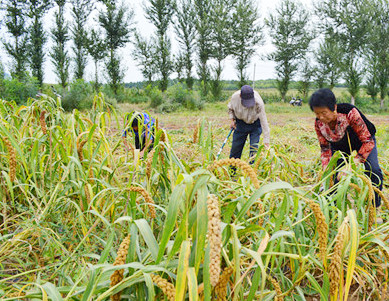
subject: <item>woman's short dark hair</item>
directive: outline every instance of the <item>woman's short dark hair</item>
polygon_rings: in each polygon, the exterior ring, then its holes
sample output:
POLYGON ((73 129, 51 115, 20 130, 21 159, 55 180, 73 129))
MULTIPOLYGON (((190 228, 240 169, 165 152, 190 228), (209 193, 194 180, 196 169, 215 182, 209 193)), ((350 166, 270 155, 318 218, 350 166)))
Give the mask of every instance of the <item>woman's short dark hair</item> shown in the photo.
POLYGON ((330 89, 326 88, 322 88, 313 93, 309 101, 309 104, 312 111, 314 107, 326 107, 332 111, 335 111, 336 99, 335 95, 334 94, 330 89))

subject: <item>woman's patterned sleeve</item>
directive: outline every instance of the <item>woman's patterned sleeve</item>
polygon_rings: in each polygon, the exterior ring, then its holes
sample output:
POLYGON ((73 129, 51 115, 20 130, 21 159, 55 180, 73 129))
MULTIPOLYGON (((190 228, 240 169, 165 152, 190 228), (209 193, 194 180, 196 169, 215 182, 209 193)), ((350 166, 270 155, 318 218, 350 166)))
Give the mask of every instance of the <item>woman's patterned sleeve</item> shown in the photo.
POLYGON ((371 152, 375 145, 374 141, 368 129, 366 124, 362 118, 360 114, 356 108, 354 108, 348 113, 347 118, 348 120, 350 125, 354 131, 357 135, 362 144, 357 156, 363 162, 365 161, 371 152))
POLYGON ((322 134, 320 130, 320 128, 318 124, 318 120, 316 120, 315 123, 315 130, 317 134, 321 150, 321 158, 323 170, 326 168, 331 158, 332 154, 329 142, 328 142, 322 134))

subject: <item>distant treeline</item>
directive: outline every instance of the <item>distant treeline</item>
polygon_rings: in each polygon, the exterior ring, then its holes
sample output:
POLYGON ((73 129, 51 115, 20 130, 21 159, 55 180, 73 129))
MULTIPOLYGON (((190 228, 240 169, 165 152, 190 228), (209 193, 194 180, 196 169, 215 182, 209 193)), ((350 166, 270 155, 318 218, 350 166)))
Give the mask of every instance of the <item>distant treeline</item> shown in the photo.
MULTIPOLYGON (((307 99, 309 91, 314 87, 327 87, 331 89, 345 82, 351 103, 355 103, 361 88, 366 84, 366 92, 374 100, 379 99, 382 110, 389 91, 389 0, 328 0, 314 1, 313 8, 309 10, 297 0, 282 0, 271 14, 260 13, 257 1, 253 0, 144 0, 142 7, 144 15, 155 31, 147 38, 142 31, 143 24, 137 24, 134 18, 135 10, 120 0, 1 0, 0 5, 1 41, 11 63, 7 71, 20 85, 36 83, 39 89, 43 89, 45 62, 50 61, 62 91, 67 94, 71 85, 77 86, 84 80, 88 61, 94 62, 95 76, 92 86, 95 92, 110 89, 114 98, 121 102, 124 74, 134 70, 125 70, 123 62, 130 59, 135 61, 147 84, 143 83, 142 87, 152 87, 166 94, 169 86, 178 82, 189 92, 196 91, 202 101, 219 101, 225 99, 224 91, 233 90, 250 83, 248 67, 257 53, 264 59, 275 63, 276 80, 258 81, 254 85, 259 88, 276 88, 282 101, 286 101, 288 90, 296 88, 303 99, 307 99), (221 80, 226 59, 234 64, 237 81, 225 81, 221 80), (271 53, 258 53, 260 48, 267 41, 274 46, 271 53), (54 13, 54 22, 44 22, 44 18, 50 11, 54 13), (122 53, 127 45, 132 45, 131 52, 122 53), (108 85, 102 86, 99 81, 104 77, 108 85), (175 49, 171 48, 173 43, 179 46, 175 49)), ((3 90, 15 92, 5 76, 0 74, 4 80, 3 90)), ((141 87, 141 83, 135 83, 127 85, 141 87)))
MULTIPOLYGON (((265 80, 256 80, 255 83, 249 82, 247 83, 258 89, 276 89, 278 88, 276 79, 267 79, 265 80)), ((240 88, 240 81, 236 80, 220 80, 223 87, 223 90, 234 91, 240 88)), ((136 88, 141 89, 145 87, 150 84, 148 81, 141 81, 137 82, 131 82, 123 84, 127 88, 136 88)), ((295 81, 291 80, 289 87, 291 89, 299 89, 300 85, 299 81, 295 81)), ((176 79, 169 81, 168 87, 175 85, 180 82, 176 79)), ((340 83, 333 86, 339 88, 347 88, 347 83, 340 83)), ((194 79, 194 87, 199 87, 201 82, 197 79, 194 79)), ((314 81, 310 82, 310 87, 314 88, 316 85, 314 81)), ((153 85, 159 85, 156 81, 153 85)), ((360 86, 366 88, 366 85, 360 86)))

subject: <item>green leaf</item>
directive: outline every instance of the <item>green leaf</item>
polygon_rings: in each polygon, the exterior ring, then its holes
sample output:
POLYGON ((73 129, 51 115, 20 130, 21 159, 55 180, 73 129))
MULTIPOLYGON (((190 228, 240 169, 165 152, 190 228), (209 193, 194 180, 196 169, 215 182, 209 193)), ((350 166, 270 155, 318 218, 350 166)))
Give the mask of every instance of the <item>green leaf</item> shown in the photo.
POLYGON ((182 244, 180 252, 179 260, 179 264, 177 269, 176 292, 176 296, 175 300, 178 301, 184 300, 186 288, 186 281, 187 273, 189 265, 190 245, 190 241, 184 241, 182 244))
POLYGON ((355 270, 356 262, 356 255, 358 250, 359 242, 359 234, 358 223, 355 212, 354 210, 348 210, 347 214, 349 218, 350 228, 350 246, 351 244, 349 258, 347 268, 346 280, 345 284, 344 295, 344 300, 347 301, 348 299, 348 294, 350 289, 351 283, 353 279, 353 275, 355 270))
POLYGON ((161 261, 165 251, 166 246, 170 239, 176 223, 177 219, 178 211, 180 203, 183 201, 183 195, 185 191, 185 185, 177 185, 174 189, 170 198, 167 212, 168 211, 165 223, 163 229, 162 236, 160 240, 159 248, 157 254, 157 258, 156 262, 158 263, 161 261))
POLYGON ((154 260, 157 260, 158 252, 158 244, 149 225, 145 219, 140 219, 134 221, 138 228, 149 249, 154 260))

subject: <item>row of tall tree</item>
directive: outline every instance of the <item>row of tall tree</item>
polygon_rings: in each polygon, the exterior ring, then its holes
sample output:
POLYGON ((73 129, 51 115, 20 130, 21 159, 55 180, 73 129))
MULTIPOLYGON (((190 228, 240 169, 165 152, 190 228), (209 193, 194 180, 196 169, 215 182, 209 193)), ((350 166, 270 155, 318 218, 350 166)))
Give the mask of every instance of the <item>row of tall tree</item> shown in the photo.
POLYGON ((277 50, 268 57, 277 62, 278 88, 284 100, 291 79, 299 72, 301 91, 306 97, 311 80, 316 81, 318 87, 328 86, 332 89, 337 82, 342 79, 346 82, 351 98, 351 103, 354 104, 363 80, 366 80, 367 92, 374 100, 379 93, 381 105, 383 109, 385 97, 388 93, 389 71, 389 2, 385 0, 325 0, 316 2, 314 12, 310 13, 296 2, 289 0, 284 0, 266 22, 269 28, 272 41, 277 50), (315 41, 319 43, 318 47, 313 47, 315 41))
POLYGON ((74 79, 83 79, 89 56, 93 59, 96 68, 95 79, 96 86, 99 82, 98 62, 105 59, 107 77, 111 86, 115 93, 121 84, 124 76, 120 63, 118 50, 129 42, 133 15, 132 11, 114 1, 64 0, 2 0, 1 8, 5 14, 5 25, 8 35, 3 41, 4 47, 12 62, 11 69, 11 76, 22 81, 30 72, 42 86, 44 77, 44 64, 46 57, 46 44, 49 36, 52 40, 53 44, 47 55, 50 59, 59 82, 63 87, 67 86, 70 79, 70 65, 72 60, 74 67, 74 79), (99 1, 100 7, 97 21, 99 26, 93 29, 87 26, 92 12, 99 1), (50 9, 54 10, 54 22, 50 28, 43 28, 44 17, 50 9), (65 4, 71 4, 71 22, 65 19, 65 4))
POLYGON ((2 0, 2 8, 5 13, 5 24, 9 37, 4 43, 5 49, 13 61, 12 76, 22 79, 28 69, 43 84, 45 46, 48 36, 52 38, 53 46, 48 54, 54 66, 58 79, 62 86, 66 86, 69 80, 69 65, 73 59, 75 79, 84 78, 88 55, 93 58, 96 68, 96 82, 98 83, 98 62, 104 60, 106 74, 112 89, 116 92, 121 85, 124 75, 121 60, 118 50, 128 43, 133 43, 134 49, 130 55, 134 58, 144 77, 150 82, 158 82, 161 90, 166 90, 170 76, 175 72, 180 80, 192 89, 195 75, 200 81, 202 95, 212 94, 215 99, 220 97, 222 89, 221 79, 224 61, 229 57, 234 59, 240 86, 248 82, 247 68, 256 53, 258 46, 265 42, 265 27, 275 50, 262 57, 275 62, 276 66, 278 89, 284 101, 291 79, 299 79, 301 93, 306 96, 311 83, 315 81, 318 87, 332 87, 341 80, 346 81, 353 104, 364 79, 367 85, 367 92, 374 98, 379 95, 382 107, 388 91, 389 71, 389 5, 387 0, 325 0, 316 2, 313 11, 309 11, 296 0, 282 0, 274 12, 262 19, 254 0, 146 0, 143 6, 144 14, 155 30, 150 37, 143 36, 133 23, 134 11, 115 0, 88 1, 84 0, 2 0), (43 26, 43 17, 51 7, 55 10, 55 24, 46 32, 43 26), (97 3, 98 19, 93 29, 86 25, 92 23, 90 15, 97 3), (64 20, 66 1, 71 5, 72 21, 64 20), (172 53, 172 41, 173 37, 179 46, 176 53, 172 53))

